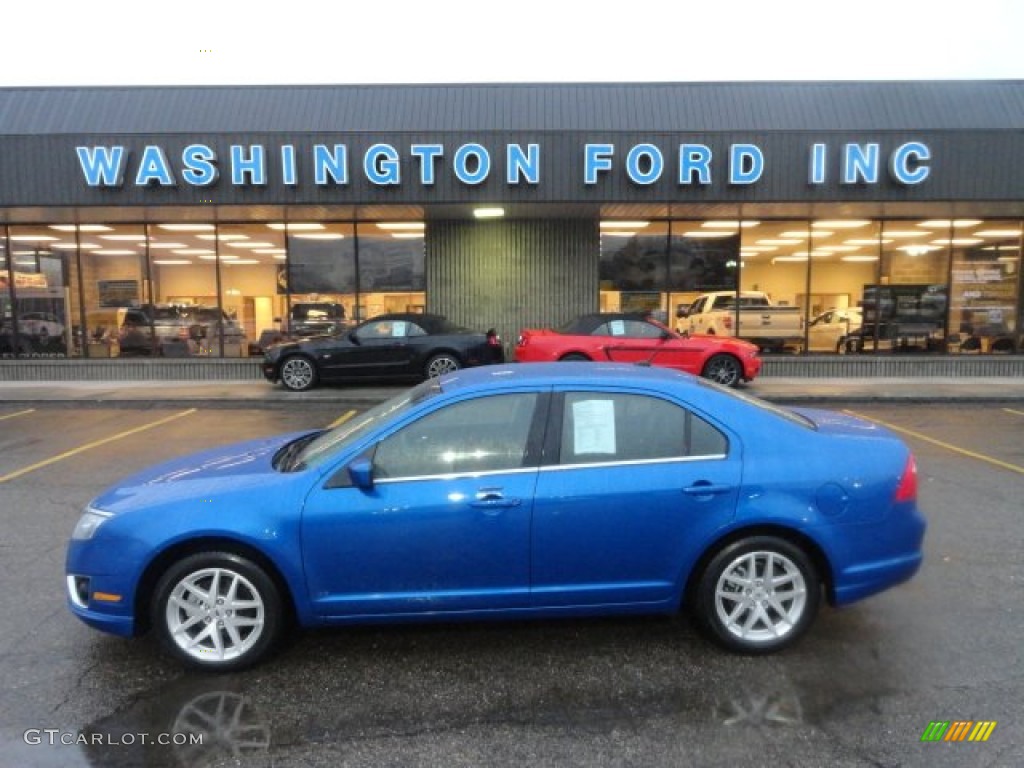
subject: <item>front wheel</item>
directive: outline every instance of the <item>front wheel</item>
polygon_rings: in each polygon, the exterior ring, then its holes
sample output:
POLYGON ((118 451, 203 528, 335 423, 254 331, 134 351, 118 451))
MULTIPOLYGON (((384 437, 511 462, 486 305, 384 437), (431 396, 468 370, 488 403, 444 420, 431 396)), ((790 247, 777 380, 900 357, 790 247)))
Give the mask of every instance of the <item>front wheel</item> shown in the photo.
POLYGON ((432 356, 427 362, 425 371, 427 378, 435 378, 459 370, 462 366, 458 358, 451 354, 447 353, 442 353, 432 356))
POLYGON ((279 375, 283 385, 287 390, 299 392, 309 390, 316 385, 318 378, 316 367, 312 360, 303 356, 293 356, 286 359, 281 365, 279 375))
POLYGON ((820 580, 812 563, 804 551, 786 540, 769 536, 757 536, 736 542, 715 555, 700 576, 695 593, 694 617, 700 629, 714 641, 730 650, 753 654, 767 653, 779 650, 795 642, 812 623, 820 603, 820 580))
POLYGON ((558 359, 563 362, 577 362, 590 361, 590 359, 587 355, 580 353, 569 353, 558 359))
POLYGON ((731 355, 725 354, 716 354, 709 359, 702 370, 701 376, 724 386, 731 387, 739 386, 742 376, 742 367, 740 361, 731 355))
POLYGON ((161 643, 171 654, 192 667, 216 671, 236 670, 256 663, 269 653, 280 638, 284 627, 283 604, 278 587, 262 568, 245 558, 229 552, 206 552, 189 556, 172 565, 163 576, 156 587, 151 619, 161 643))

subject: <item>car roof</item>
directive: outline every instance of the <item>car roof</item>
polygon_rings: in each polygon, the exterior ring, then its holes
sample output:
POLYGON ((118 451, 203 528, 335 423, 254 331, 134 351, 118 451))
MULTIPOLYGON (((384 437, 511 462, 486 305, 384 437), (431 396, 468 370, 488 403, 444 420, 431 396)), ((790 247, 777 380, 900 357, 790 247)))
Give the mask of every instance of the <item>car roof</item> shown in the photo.
POLYGON ((600 312, 598 313, 590 313, 581 315, 568 323, 560 329, 561 333, 587 335, 604 323, 617 320, 628 320, 649 322, 650 318, 642 312, 600 312))
POLYGON ((613 385, 662 388, 666 386, 684 386, 701 387, 696 377, 673 369, 625 363, 582 362, 514 363, 484 366, 460 370, 441 378, 441 385, 444 392, 454 392, 460 389, 475 389, 496 386, 521 386, 525 387, 613 385))

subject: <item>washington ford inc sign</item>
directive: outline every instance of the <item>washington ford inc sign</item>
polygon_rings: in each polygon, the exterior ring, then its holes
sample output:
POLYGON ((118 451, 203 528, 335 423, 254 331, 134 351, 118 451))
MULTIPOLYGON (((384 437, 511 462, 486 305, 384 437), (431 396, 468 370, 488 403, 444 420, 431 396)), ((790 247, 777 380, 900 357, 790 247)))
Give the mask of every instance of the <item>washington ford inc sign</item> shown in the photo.
MULTIPOLYGON (((292 186, 311 181, 318 187, 349 185, 354 173, 381 187, 404 185, 432 186, 446 173, 467 187, 478 185, 499 174, 510 187, 542 184, 542 145, 510 143, 498 149, 471 142, 453 148, 442 144, 413 144, 403 147, 377 142, 361 152, 350 152, 347 144, 316 144, 300 153, 292 143, 271 147, 262 144, 230 145, 225 155, 206 144, 196 143, 186 146, 179 156, 171 156, 159 145, 146 145, 137 158, 125 145, 79 146, 75 149, 85 182, 89 187, 173 187, 182 184, 204 188, 218 184, 223 175, 235 187, 263 187, 271 183, 292 186)), ((610 143, 586 143, 580 147, 581 183, 588 186, 598 185, 607 175, 624 173, 635 185, 647 186, 670 179, 679 186, 707 186, 723 174, 729 185, 754 185, 763 177, 766 163, 765 153, 754 143, 735 143, 717 155, 705 144, 685 143, 666 149, 650 142, 623 147, 610 143)), ((880 143, 810 144, 806 154, 807 184, 820 185, 836 180, 845 185, 873 185, 885 178, 904 186, 920 184, 929 177, 930 148, 921 142, 911 140, 883 153, 880 143)))

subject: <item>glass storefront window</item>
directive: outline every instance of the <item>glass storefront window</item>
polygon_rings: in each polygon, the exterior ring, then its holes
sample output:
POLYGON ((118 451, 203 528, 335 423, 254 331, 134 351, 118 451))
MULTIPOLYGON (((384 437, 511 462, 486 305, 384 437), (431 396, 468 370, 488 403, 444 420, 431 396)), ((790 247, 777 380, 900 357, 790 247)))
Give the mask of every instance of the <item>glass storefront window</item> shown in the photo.
POLYGON ((13 226, 8 229, 10 280, 4 312, 5 341, 4 348, 10 350, 9 354, 33 357, 67 357, 72 349, 72 318, 69 293, 67 253, 59 247, 62 239, 59 233, 44 226, 13 226))
POLYGON ((818 235, 806 220, 763 221, 742 229, 740 249, 740 282, 741 302, 752 306, 761 302, 779 310, 756 316, 741 314, 739 335, 770 351, 796 351, 802 346, 808 302, 808 269, 811 258, 819 256, 816 252, 818 235))
POLYGON ((703 293, 735 290, 740 258, 740 221, 672 221, 668 245, 668 304, 670 315, 669 324, 674 327, 680 327, 678 314, 703 293))
POLYGON ((219 226, 216 233, 217 250, 220 256, 220 305, 202 310, 209 318, 216 333, 212 348, 213 354, 227 357, 238 357, 256 353, 271 341, 281 337, 282 320, 286 315, 287 309, 283 294, 282 278, 286 263, 285 224, 272 223, 268 224, 236 224, 219 226))
POLYGON ((338 332, 343 324, 351 324, 358 316, 356 309, 356 296, 357 286, 355 228, 352 224, 323 223, 319 224, 289 224, 287 234, 288 261, 279 268, 278 293, 282 300, 281 315, 284 319, 283 327, 287 332, 298 336, 338 332))
POLYGON ((661 221, 607 221, 601 223, 600 284, 600 310, 608 312, 651 312, 660 313, 659 319, 666 320, 667 308, 666 296, 668 269, 669 223, 661 221))
POLYGON ((360 224, 358 228, 359 318, 370 318, 383 313, 407 312, 422 313, 425 309, 425 275, 424 224, 415 222, 382 222, 373 224, 360 224))
POLYGON ((952 229, 954 234, 950 239, 952 250, 949 341, 951 352, 983 352, 1002 353, 1015 351, 1019 348, 1020 322, 1019 313, 1020 299, 1019 294, 1022 227, 1019 221, 994 220, 974 221, 968 226, 961 219, 952 229))

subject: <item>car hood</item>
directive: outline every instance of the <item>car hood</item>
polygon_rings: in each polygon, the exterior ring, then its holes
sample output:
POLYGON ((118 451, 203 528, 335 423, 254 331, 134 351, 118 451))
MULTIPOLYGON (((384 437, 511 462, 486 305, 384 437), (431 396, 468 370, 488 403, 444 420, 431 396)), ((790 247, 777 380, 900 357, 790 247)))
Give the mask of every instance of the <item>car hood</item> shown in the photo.
POLYGON ((170 502, 181 499, 222 496, 226 493, 247 493, 278 484, 290 476, 274 470, 272 463, 274 456, 281 448, 299 437, 310 434, 310 430, 238 443, 193 454, 155 465, 126 478, 96 497, 89 506, 116 514, 142 506, 170 502))

